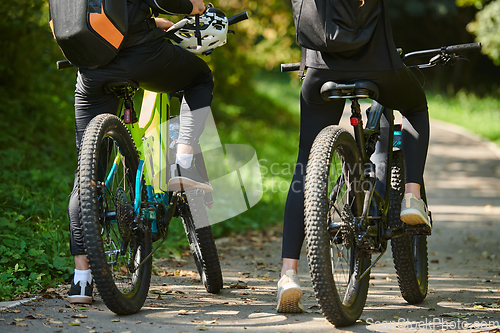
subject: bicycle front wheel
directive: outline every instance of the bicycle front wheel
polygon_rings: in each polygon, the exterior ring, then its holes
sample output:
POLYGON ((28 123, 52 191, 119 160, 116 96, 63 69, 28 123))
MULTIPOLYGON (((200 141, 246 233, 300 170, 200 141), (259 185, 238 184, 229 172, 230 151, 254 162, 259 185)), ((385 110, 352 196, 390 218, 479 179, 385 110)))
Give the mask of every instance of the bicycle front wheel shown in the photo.
POLYGON ((83 137, 79 158, 79 184, 81 219, 89 264, 98 290, 106 306, 112 311, 118 314, 132 314, 140 310, 148 294, 151 274, 151 258, 139 266, 151 251, 151 232, 146 220, 139 217, 134 208, 134 202, 136 195, 136 180, 139 161, 138 154, 129 131, 118 117, 110 114, 103 114, 94 118, 87 127, 83 137))
POLYGON ((364 196, 361 187, 362 164, 359 151, 353 138, 345 129, 337 126, 331 126, 322 130, 315 140, 308 160, 305 188, 305 219, 307 254, 312 281, 317 300, 327 320, 336 326, 347 326, 355 323, 362 313, 366 300, 369 283, 369 273, 359 280, 359 276, 370 266, 370 256, 359 250, 356 243, 357 223, 356 217, 361 214, 364 196))
MULTIPOLYGON (((427 293, 428 283, 428 264, 427 241, 427 235, 410 236, 405 234, 391 240, 391 245, 393 256, 393 260, 397 275, 399 287, 403 297, 408 303, 413 304, 419 303, 425 299, 427 293)), ((402 151, 398 151, 393 153, 393 160, 391 174, 391 186, 389 216, 389 227, 394 228, 399 228, 403 227, 403 223, 400 219, 401 203, 404 193, 404 161, 402 151)))
POLYGON ((223 281, 219 258, 215 242, 213 236, 205 204, 204 196, 195 194, 194 195, 186 194, 183 198, 183 202, 181 207, 181 216, 194 260, 202 282, 207 292, 212 293, 218 293, 223 287, 223 281), (190 196, 188 200, 186 196, 190 196))

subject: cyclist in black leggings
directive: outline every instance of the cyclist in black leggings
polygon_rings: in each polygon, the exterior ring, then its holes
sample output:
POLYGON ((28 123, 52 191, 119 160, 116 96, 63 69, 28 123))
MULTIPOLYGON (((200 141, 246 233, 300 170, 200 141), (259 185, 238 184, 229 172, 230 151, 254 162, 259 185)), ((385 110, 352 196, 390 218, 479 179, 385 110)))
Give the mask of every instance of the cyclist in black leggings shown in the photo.
MULTIPOLYGON (((89 122, 97 115, 105 113, 113 113, 118 111, 120 101, 114 94, 106 94, 103 90, 104 83, 112 79, 128 79, 137 82, 142 88, 153 91, 169 93, 184 90, 184 96, 181 106, 181 125, 177 148, 177 170, 182 170, 184 178, 202 187, 207 191, 211 190, 210 184, 199 175, 193 165, 193 145, 201 134, 205 120, 209 113, 212 99, 213 81, 211 72, 206 63, 195 55, 163 39, 163 31, 174 24, 166 19, 152 18, 152 10, 162 13, 201 14, 205 8, 203 0, 137 0, 142 2, 130 25, 136 28, 128 35, 122 50, 109 64, 97 69, 79 69, 75 94, 75 117, 76 145, 79 150, 84 131, 89 122)), ((76 177, 75 185, 70 197, 68 213, 70 229, 70 248, 75 260, 75 274, 69 294, 69 303, 92 303, 92 279, 87 259, 82 229, 79 216, 79 203, 76 177)), ((135 2, 128 1, 129 14, 133 11, 135 2)))
POLYGON ((401 219, 408 224, 429 224, 425 205, 420 197, 420 186, 422 182, 429 141, 429 121, 427 103, 423 89, 411 71, 402 63, 393 41, 390 25, 384 12, 370 40, 358 50, 340 53, 325 53, 307 50, 306 63, 308 70, 301 89, 300 106, 301 111, 299 152, 294 174, 285 206, 282 254, 283 262, 280 281, 278 283, 278 312, 303 312, 300 298, 302 294, 296 272, 301 249, 304 238, 304 185, 308 156, 314 140, 318 133, 326 126, 338 124, 343 112, 345 100, 331 101, 324 101, 320 95, 320 88, 326 81, 349 82, 359 79, 371 80, 376 83, 379 89, 379 97, 377 101, 384 106, 400 111, 403 116, 402 147, 405 161, 406 181, 405 195, 402 205, 401 219))

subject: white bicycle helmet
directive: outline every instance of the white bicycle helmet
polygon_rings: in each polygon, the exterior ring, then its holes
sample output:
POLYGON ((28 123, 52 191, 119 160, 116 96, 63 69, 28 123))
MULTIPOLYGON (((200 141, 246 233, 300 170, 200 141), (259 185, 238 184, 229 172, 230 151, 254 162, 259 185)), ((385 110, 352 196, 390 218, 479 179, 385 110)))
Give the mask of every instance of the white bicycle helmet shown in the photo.
POLYGON ((174 33, 177 38, 173 38, 172 41, 175 45, 178 45, 182 48, 196 54, 209 54, 214 49, 225 44, 228 30, 228 20, 225 14, 220 10, 209 6, 206 11, 201 15, 189 18, 186 24, 179 30, 174 33), (197 31, 200 31, 200 37, 197 36, 197 31), (197 19, 199 20, 199 26, 197 23, 197 19))

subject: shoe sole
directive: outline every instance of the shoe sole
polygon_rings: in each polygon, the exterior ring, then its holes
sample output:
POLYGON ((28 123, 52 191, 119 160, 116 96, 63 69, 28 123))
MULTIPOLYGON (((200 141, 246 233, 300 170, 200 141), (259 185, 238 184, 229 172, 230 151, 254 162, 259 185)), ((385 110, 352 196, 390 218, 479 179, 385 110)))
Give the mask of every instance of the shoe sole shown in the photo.
POLYGON ((302 313, 303 309, 299 305, 300 299, 302 295, 301 289, 295 288, 291 288, 283 291, 280 297, 277 308, 277 313, 302 313))
POLYGON ((69 303, 72 304, 92 304, 93 300, 93 298, 88 296, 82 296, 78 295, 76 296, 68 296, 69 303))
POLYGON ((401 215, 400 218, 403 222, 409 225, 428 225, 430 228, 429 222, 424 218, 419 210, 415 209, 407 209, 405 213, 406 214, 401 215))
POLYGON ((202 189, 206 192, 211 192, 213 189, 211 185, 200 183, 193 181, 190 179, 179 177, 170 180, 168 186, 170 191, 184 191, 197 188, 202 189))

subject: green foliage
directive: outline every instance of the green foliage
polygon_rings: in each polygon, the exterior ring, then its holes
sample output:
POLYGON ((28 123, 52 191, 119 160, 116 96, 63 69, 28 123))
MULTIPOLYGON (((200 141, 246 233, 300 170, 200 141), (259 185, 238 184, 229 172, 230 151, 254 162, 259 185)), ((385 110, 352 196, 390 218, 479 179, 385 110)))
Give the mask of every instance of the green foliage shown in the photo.
POLYGON ((480 11, 476 15, 475 20, 468 24, 467 29, 470 32, 476 35, 476 41, 481 42, 483 46, 483 52, 491 58, 497 66, 500 66, 500 0, 495 0, 488 4, 480 11))
POLYGON ((60 277, 67 277, 69 273, 69 267, 68 263, 66 241, 64 233, 56 229, 48 228, 48 222, 42 227, 33 225, 41 221, 29 221, 24 216, 11 212, 0 218, 0 227, 4 233, 0 237, 0 299, 7 298, 20 293, 31 292, 50 286, 54 286, 62 281, 60 277))
POLYGON ((1 2, 0 7, 0 27, 3 33, 0 43, 0 95, 2 106, 0 128, 0 245, 0 299, 9 298, 19 293, 30 292, 59 283, 68 276, 71 259, 69 255, 67 219, 66 215, 68 195, 71 189, 76 156, 74 144, 71 86, 74 86, 74 73, 56 73, 54 61, 62 57, 48 27, 47 4, 46 0, 21 0, 13 2, 1 2), (70 94, 60 94, 65 90, 70 94))

